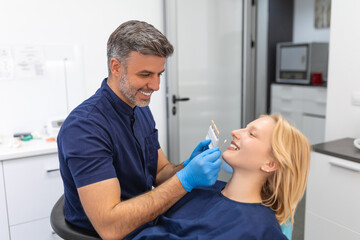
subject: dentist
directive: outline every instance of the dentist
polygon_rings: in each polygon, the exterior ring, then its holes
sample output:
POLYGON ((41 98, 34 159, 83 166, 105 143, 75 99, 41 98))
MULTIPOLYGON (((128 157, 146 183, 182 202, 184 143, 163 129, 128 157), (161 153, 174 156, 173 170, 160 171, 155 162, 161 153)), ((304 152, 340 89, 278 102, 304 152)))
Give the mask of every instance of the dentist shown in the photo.
POLYGON ((159 90, 160 76, 164 71, 165 59, 173 53, 173 48, 164 35, 151 25, 141 21, 128 21, 119 26, 110 36, 107 45, 108 68, 109 76, 104 80, 96 93, 73 110, 62 125, 57 139, 61 174, 64 183, 65 201, 65 217, 68 222, 79 227, 96 232, 104 239, 121 239, 140 226, 147 222, 151 221, 164 212, 195 187, 214 185, 222 162, 219 158, 221 154, 218 148, 208 149, 209 141, 202 141, 184 163, 176 166, 169 162, 160 147, 158 140, 158 134, 152 114, 148 106, 152 93, 159 90))

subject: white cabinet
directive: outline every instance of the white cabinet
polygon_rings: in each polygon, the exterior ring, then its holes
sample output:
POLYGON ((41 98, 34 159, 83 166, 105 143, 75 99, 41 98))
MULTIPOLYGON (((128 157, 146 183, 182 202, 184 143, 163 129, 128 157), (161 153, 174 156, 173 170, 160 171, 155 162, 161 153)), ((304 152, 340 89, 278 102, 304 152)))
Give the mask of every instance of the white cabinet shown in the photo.
POLYGON ((28 239, 45 240, 56 239, 57 237, 53 232, 50 225, 50 215, 52 207, 63 193, 63 186, 60 174, 57 152, 51 154, 39 155, 7 160, 2 160, 3 172, 3 179, 5 183, 5 187, 8 218, 8 225, 6 228, 7 233, 10 228, 10 239, 28 239))
POLYGON ((280 84, 271 84, 271 112, 280 114, 301 131, 302 131, 309 140, 311 144, 319 143, 324 141, 326 104, 326 88, 315 86, 304 86, 280 84))
POLYGON ((11 239, 14 240, 37 240, 41 239, 54 240, 60 240, 61 238, 53 232, 53 231, 50 224, 50 219, 48 218, 43 218, 45 219, 35 220, 37 221, 32 221, 28 223, 21 224, 10 227, 11 235, 11 239))
POLYGON ((5 240, 9 240, 8 221, 7 211, 6 204, 5 191, 4 187, 3 174, 3 169, 2 162, 0 162, 0 239, 5 240))
POLYGON ((306 215, 306 219, 305 236, 304 240, 320 240, 324 239, 329 240, 360 240, 360 235, 354 232, 343 226, 337 224, 313 213, 307 210, 306 215))
POLYGON ((307 187, 306 204, 305 235, 305 240, 320 239, 335 240, 339 239, 356 240, 360 240, 360 190, 359 186, 360 180, 360 163, 350 161, 323 154, 312 152, 311 157, 311 164, 307 187))
POLYGON ((47 154, 49 155, 44 155, 6 161, 3 162, 4 172, 4 177, 6 185, 6 193, 8 205, 9 222, 10 226, 42 218, 49 217, 52 208, 55 203, 63 193, 63 187, 59 170, 58 154, 47 154))
POLYGON ((285 117, 285 118, 297 128, 301 128, 302 124, 303 95, 302 88, 296 86, 284 85, 278 85, 272 84, 271 89, 271 113, 278 113, 285 117))

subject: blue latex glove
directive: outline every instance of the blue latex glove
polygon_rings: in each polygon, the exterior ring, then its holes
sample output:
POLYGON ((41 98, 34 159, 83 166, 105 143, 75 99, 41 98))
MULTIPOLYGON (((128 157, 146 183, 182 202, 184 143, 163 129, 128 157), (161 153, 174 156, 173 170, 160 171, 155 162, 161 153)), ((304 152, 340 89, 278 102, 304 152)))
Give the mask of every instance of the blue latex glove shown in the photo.
POLYGON ((199 154, 208 149, 209 149, 209 148, 208 144, 209 145, 211 141, 210 139, 206 139, 206 140, 201 141, 195 148, 192 153, 190 157, 191 158, 186 159, 184 162, 184 163, 185 168, 189 162, 195 157, 199 154))
POLYGON ((221 162, 220 158, 221 153, 218 147, 209 149, 201 153, 194 158, 188 163, 186 167, 176 173, 176 174, 182 185, 186 191, 191 192, 192 189, 196 187, 207 186, 213 185, 216 181, 220 170, 221 162))

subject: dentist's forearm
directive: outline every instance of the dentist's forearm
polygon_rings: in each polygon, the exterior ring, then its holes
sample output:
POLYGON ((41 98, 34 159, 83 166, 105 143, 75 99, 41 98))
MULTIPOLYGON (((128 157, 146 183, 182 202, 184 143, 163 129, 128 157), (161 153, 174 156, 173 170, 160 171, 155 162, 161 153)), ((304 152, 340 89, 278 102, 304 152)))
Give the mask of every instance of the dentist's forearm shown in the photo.
MULTIPOLYGON (((88 211, 86 212, 91 222, 96 230, 103 239, 122 239, 137 228, 146 223, 155 219, 159 215, 166 211, 182 197, 187 193, 180 182, 176 175, 170 178, 170 179, 154 189, 146 193, 131 199, 111 204, 111 201, 104 201, 108 204, 95 214, 88 211)), ((87 210, 86 205, 84 206, 85 210, 87 210)))

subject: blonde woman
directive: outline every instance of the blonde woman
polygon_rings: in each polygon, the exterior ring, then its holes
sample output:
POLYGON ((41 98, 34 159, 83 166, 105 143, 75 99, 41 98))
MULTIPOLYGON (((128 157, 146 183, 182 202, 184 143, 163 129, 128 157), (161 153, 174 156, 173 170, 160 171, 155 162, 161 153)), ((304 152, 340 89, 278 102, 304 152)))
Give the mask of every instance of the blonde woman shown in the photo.
POLYGON ((233 168, 233 174, 228 183, 218 182, 210 187, 194 189, 164 214, 151 223, 145 225, 127 236, 131 239, 272 239, 287 239, 285 235, 281 232, 280 225, 286 223, 289 218, 293 224, 294 215, 296 207, 303 195, 305 190, 309 168, 310 156, 310 147, 307 139, 295 128, 279 115, 265 115, 248 124, 246 128, 232 131, 232 143, 222 155, 223 159, 233 168))

